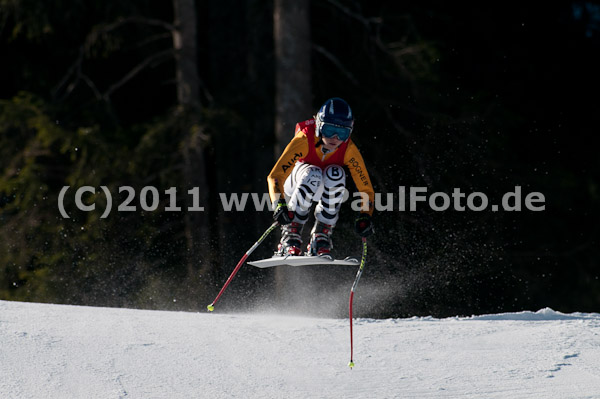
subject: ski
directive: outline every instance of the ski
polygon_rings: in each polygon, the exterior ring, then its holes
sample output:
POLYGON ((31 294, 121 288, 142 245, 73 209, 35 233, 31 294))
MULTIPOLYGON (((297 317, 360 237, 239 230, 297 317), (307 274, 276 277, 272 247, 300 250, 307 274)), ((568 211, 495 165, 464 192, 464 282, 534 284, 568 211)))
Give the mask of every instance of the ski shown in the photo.
POLYGON ((280 266, 291 266, 295 267, 302 266, 320 265, 341 266, 354 266, 359 265, 359 261, 354 258, 348 257, 344 259, 333 259, 328 257, 318 256, 273 256, 275 257, 249 262, 247 264, 260 268, 266 268, 280 266))

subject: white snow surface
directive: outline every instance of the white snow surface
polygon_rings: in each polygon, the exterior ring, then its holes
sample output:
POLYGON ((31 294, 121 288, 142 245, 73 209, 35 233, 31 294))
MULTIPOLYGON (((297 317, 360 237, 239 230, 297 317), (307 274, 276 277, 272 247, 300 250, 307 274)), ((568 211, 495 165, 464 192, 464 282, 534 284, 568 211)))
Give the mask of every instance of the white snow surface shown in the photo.
POLYGON ((290 315, 259 313, 235 314, 203 313, 155 311, 25 303, 0 301, 0 398, 390 398, 600 398, 600 314, 565 314, 548 309, 532 312, 509 313, 462 318, 354 319, 354 370, 348 367, 350 352, 348 319, 309 318, 290 315))

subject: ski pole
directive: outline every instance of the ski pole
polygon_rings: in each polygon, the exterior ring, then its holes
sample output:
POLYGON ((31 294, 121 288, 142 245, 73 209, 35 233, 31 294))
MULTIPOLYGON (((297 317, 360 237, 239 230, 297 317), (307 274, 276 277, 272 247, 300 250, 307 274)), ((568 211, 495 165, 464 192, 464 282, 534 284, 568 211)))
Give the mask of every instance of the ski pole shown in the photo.
POLYGON ((248 257, 264 240, 280 223, 276 220, 263 234, 245 254, 240 260, 231 274, 212 303, 207 306, 208 311, 213 312, 215 304, 219 299, 233 278, 237 273, 248 257))
POLYGON ((363 248, 360 266, 353 284, 351 290, 349 302, 349 309, 350 331, 350 344, 351 350, 350 357, 350 361, 348 365, 351 369, 354 367, 353 356, 353 298, 356 287, 359 281, 363 271, 366 263, 367 249, 367 244, 366 237, 362 237, 362 244, 363 248))

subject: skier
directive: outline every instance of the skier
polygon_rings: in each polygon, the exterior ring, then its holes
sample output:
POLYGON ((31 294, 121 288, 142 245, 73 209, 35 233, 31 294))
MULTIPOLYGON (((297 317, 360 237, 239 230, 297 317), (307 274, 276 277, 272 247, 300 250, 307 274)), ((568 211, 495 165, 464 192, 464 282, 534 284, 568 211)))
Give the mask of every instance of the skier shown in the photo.
POLYGON ((288 145, 268 176, 269 195, 275 206, 273 218, 280 223, 282 232, 276 255, 302 255, 302 231, 313 204, 317 203, 314 213, 315 221, 307 248, 307 255, 331 257, 330 252, 333 246, 331 236, 338 219, 346 183, 345 166, 349 170, 354 182, 364 201, 360 214, 355 221, 355 230, 361 237, 366 237, 373 233, 373 225, 371 219, 373 213, 374 191, 362 157, 357 147, 350 138, 353 129, 354 119, 351 109, 345 100, 338 98, 331 98, 324 103, 314 118, 298 123, 296 127, 295 136, 288 145))

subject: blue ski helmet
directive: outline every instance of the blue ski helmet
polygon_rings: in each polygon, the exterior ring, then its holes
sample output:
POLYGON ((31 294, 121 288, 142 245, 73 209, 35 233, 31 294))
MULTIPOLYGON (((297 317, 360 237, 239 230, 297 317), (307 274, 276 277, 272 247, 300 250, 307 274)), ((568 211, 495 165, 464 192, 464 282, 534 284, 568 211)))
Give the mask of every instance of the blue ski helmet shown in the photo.
POLYGON ((347 102, 340 98, 335 97, 327 100, 320 109, 315 117, 316 125, 316 136, 322 138, 322 137, 329 138, 337 136, 339 140, 347 141, 349 138, 353 128, 354 120, 352 112, 347 102))

